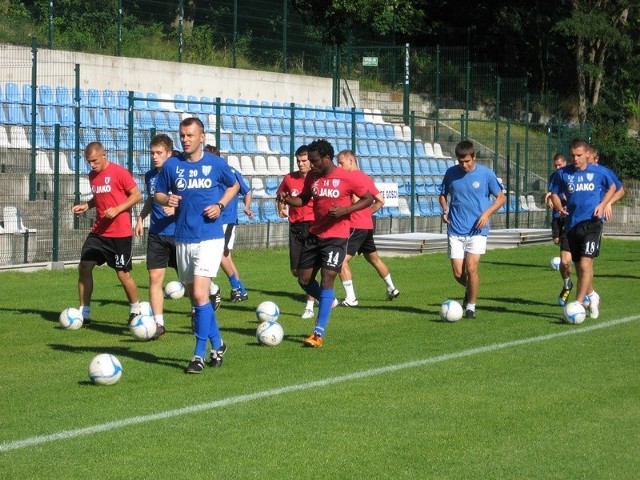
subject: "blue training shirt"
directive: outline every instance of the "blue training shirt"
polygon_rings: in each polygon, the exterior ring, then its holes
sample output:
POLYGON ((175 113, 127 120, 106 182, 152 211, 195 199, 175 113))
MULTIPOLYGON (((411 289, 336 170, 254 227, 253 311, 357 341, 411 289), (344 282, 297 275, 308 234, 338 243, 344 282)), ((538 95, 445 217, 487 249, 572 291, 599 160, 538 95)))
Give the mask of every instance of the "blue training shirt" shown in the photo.
POLYGON ((244 179, 240 172, 230 167, 235 176, 235 178, 239 184, 239 193, 231 199, 222 213, 221 217, 223 224, 238 224, 238 200, 240 196, 244 196, 251 191, 251 189, 244 179))
POLYGON ((566 194, 567 200, 566 206, 568 213, 566 229, 570 230, 578 224, 585 221, 592 220, 595 209, 614 182, 604 168, 589 163, 584 170, 577 170, 573 164, 558 170, 551 183, 550 191, 558 195, 566 194))
MULTIPOLYGON (((175 232, 175 216, 167 216, 162 206, 154 200, 152 204, 150 219, 149 233, 166 236, 174 236, 175 232)), ((145 173, 145 185, 147 193, 149 196, 153 197, 155 193, 155 187, 159 172, 157 168, 153 168, 145 173)))
POLYGON ((474 227, 480 215, 492 205, 493 201, 490 197, 499 195, 502 191, 502 187, 498 181, 494 171, 480 164, 476 164, 474 170, 467 173, 457 164, 447 169, 440 187, 440 194, 445 196, 449 195, 449 210, 447 231, 449 235, 460 236, 480 235, 487 236, 489 232, 489 224, 479 230, 474 227))
POLYGON ((171 157, 164 163, 156 182, 156 192, 166 194, 170 192, 182 196, 175 214, 175 239, 180 242, 187 243, 198 243, 205 240, 224 238, 221 217, 214 219, 207 218, 204 213, 205 208, 219 202, 227 188, 232 187, 236 181, 235 175, 224 159, 207 152, 203 152, 203 157, 199 160, 194 162, 185 160, 180 157, 171 157))

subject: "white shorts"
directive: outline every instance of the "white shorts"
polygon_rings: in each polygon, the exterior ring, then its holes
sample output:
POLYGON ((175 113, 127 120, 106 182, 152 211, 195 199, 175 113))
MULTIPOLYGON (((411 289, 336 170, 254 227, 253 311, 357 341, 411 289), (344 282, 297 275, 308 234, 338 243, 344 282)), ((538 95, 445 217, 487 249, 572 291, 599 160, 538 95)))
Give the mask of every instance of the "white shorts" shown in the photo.
POLYGON ((466 253, 482 255, 486 253, 487 237, 482 235, 475 235, 471 236, 448 236, 448 254, 450 259, 464 259, 466 253))
POLYGON ((236 225, 234 224, 223 224, 223 230, 225 234, 225 249, 232 250, 234 248, 236 225))
POLYGON ((224 238, 208 240, 197 243, 190 243, 176 242, 176 252, 178 272, 179 277, 182 283, 193 284, 194 275, 211 278, 216 277, 224 251, 224 238))

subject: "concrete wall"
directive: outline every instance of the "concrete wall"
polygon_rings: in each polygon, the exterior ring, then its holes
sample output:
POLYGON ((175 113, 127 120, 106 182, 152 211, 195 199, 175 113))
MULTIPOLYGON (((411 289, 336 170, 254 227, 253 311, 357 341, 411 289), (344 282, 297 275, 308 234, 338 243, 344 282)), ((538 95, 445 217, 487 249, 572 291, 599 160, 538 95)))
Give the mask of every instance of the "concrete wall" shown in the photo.
MULTIPOLYGON (((250 100, 261 100, 318 105, 332 105, 332 78, 326 78, 179 63, 42 49, 38 49, 38 84, 75 86, 75 64, 80 65, 80 88, 89 88, 149 92, 172 96, 176 94, 216 97, 250 100)), ((0 82, 31 83, 31 48, 0 44, 0 82)), ((357 82, 348 82, 354 97, 359 102, 359 87, 357 82)))

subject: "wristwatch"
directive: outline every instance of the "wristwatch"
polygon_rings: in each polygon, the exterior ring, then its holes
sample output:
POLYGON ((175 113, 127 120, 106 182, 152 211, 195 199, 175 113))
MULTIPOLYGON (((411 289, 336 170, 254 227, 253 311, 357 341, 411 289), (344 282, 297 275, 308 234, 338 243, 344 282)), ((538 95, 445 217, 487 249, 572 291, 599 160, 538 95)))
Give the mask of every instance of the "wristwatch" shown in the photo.
POLYGON ((218 202, 218 203, 214 204, 218 206, 221 212, 225 209, 225 205, 221 204, 223 203, 218 202))

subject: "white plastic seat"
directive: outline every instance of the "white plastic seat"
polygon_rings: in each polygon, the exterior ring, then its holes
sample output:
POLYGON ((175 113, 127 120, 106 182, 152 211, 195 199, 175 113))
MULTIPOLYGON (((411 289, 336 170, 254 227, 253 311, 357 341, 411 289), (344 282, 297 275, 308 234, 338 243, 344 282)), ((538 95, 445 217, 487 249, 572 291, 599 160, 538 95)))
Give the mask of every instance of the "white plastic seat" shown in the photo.
POLYGON ((250 156, 246 155, 242 155, 240 158, 240 165, 242 173, 247 176, 252 176, 257 174, 254 168, 253 163, 253 162, 250 156))
POLYGON ((275 175, 279 176, 288 173, 288 171, 282 171, 279 159, 275 155, 271 155, 267 157, 267 168, 269 172, 269 175, 275 175))
POLYGON ((235 155, 228 155, 227 158, 227 162, 229 166, 235 170, 239 171, 240 173, 244 173, 242 170, 240 163, 239 157, 235 155))
POLYGON ((256 155, 254 158, 254 165, 255 173, 258 175, 265 175, 263 176, 269 175, 269 171, 267 165, 267 161, 265 157, 261 155, 256 155))
POLYGON ((264 185, 263 179, 259 177, 255 177, 251 179, 251 184, 252 194, 253 198, 263 198, 267 196, 267 194, 264 185))

